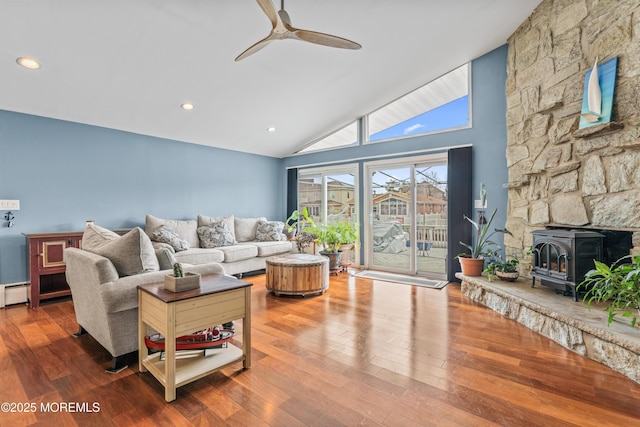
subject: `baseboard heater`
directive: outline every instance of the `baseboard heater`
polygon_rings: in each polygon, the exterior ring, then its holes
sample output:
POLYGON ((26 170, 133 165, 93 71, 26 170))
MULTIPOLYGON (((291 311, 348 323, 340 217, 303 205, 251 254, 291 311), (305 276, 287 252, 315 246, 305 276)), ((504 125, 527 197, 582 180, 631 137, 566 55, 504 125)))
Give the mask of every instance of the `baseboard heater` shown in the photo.
POLYGON ((14 304, 25 303, 28 301, 29 283, 23 282, 22 283, 4 284, 0 284, 0 308, 4 308, 5 306, 14 304))

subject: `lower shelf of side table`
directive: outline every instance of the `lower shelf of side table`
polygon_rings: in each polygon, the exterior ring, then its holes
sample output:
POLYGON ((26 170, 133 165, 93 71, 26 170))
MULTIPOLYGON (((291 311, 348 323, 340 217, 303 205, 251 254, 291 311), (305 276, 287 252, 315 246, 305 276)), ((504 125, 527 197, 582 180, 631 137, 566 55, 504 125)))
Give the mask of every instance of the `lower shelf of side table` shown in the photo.
MULTIPOLYGON (((205 376, 214 371, 222 368, 228 365, 244 360, 243 350, 228 343, 227 348, 213 349, 206 350, 206 356, 201 354, 194 357, 176 359, 175 364, 176 387, 182 386, 205 376)), ((145 368, 157 379, 164 385, 166 385, 165 376, 165 360, 160 360, 160 353, 154 353, 145 358, 142 362, 145 368)))

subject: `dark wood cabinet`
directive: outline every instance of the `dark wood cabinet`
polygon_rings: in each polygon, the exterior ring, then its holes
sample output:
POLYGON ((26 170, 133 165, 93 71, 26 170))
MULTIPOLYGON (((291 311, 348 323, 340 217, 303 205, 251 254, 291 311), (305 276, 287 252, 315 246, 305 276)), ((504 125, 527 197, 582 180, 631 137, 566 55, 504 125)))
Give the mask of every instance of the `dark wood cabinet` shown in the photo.
POLYGON ((70 290, 66 281, 65 272, 66 268, 63 257, 64 249, 68 247, 81 248, 81 244, 83 232, 61 232, 57 233, 25 234, 27 239, 28 271, 30 278, 30 299, 29 306, 33 308, 37 307, 41 300, 70 295, 70 290))

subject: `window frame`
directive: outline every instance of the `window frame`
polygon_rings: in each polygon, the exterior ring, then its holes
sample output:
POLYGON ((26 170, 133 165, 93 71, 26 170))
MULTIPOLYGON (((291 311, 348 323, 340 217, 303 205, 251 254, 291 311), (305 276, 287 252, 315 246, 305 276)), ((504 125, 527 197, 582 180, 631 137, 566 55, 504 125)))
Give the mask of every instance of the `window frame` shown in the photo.
MULTIPOLYGON (((355 147, 372 144, 389 142, 421 137, 431 135, 468 129, 473 127, 472 76, 472 62, 470 61, 457 67, 397 98, 369 113, 354 120, 334 131, 312 141, 290 155, 294 156, 355 147), (466 125, 434 130, 408 135, 399 136, 372 141, 370 140, 369 123, 369 117, 374 113, 405 97, 429 84, 458 69, 464 66, 467 66, 467 102, 468 120, 466 125), (356 134, 357 140, 355 144, 352 143, 344 146, 328 147, 315 149, 310 149, 314 145, 336 133, 352 125, 356 125, 356 134)), ((448 104, 443 104, 431 110, 420 113, 424 114, 448 104)))
MULTIPOLYGON (((361 118, 364 122, 364 127, 362 145, 374 144, 402 140, 424 136, 472 128, 472 63, 468 62, 459 66, 413 90, 395 99, 366 115, 361 118), (434 82, 452 72, 464 66, 467 66, 467 104, 468 120, 466 125, 434 130, 408 135, 399 136, 371 141, 370 138, 369 120, 371 115, 408 96, 414 92, 434 82)), ((461 98, 456 98, 448 103, 440 105, 428 111, 421 113, 424 114, 453 102, 461 98)), ((400 124, 401 122, 392 126, 400 124)))

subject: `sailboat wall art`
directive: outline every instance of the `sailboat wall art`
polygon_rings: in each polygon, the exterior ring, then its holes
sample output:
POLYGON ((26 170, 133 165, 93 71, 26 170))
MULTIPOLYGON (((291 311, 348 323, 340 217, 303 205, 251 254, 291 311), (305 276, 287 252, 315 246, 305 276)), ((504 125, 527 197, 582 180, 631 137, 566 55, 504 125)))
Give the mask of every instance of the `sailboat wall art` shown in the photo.
POLYGON ((580 129, 610 122, 612 113, 618 58, 615 57, 599 65, 596 58, 594 67, 585 74, 584 92, 579 127, 580 129))

